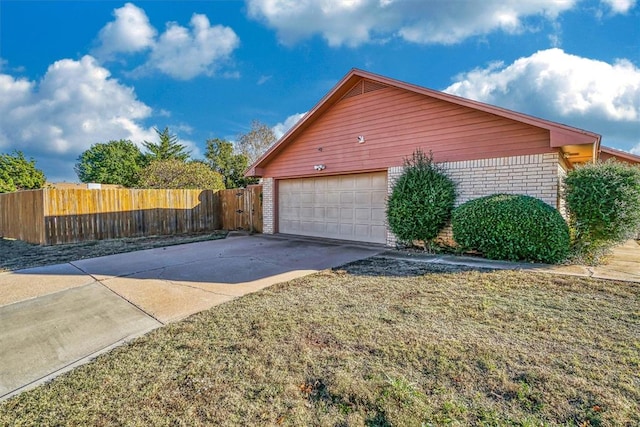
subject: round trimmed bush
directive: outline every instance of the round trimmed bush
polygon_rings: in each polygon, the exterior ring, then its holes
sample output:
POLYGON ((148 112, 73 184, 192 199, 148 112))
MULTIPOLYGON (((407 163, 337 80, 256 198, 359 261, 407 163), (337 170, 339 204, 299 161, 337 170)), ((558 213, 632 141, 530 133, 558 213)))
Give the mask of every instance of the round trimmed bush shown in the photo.
POLYGON ((585 259, 597 263, 599 252, 622 242, 637 235, 640 230, 640 167, 616 161, 610 161, 586 164, 569 171, 564 181, 567 207, 570 215, 570 223, 575 233, 574 250, 585 259))
POLYGON ((447 224, 454 206, 456 195, 455 183, 447 176, 442 168, 433 162, 432 155, 426 156, 421 150, 417 150, 410 159, 405 159, 405 169, 402 175, 397 179, 387 203, 387 218, 390 229, 401 242, 411 242, 415 240, 421 240, 427 242, 435 238, 440 230, 447 224))
POLYGON ((556 263, 565 259, 569 253, 570 241, 568 225, 557 210, 537 198, 524 195, 495 194, 466 202, 454 210, 452 216, 453 238, 462 249, 480 251, 486 258, 514 261, 529 261, 551 263, 556 263))

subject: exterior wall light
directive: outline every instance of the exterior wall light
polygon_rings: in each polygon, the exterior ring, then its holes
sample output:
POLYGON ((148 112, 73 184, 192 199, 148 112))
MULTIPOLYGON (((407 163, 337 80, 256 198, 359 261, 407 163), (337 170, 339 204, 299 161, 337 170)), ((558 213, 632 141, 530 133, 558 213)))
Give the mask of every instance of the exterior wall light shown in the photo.
POLYGON ((358 143, 364 143, 366 140, 364 135, 359 135, 358 138, 358 143))
POLYGON ((326 169, 326 165, 322 164, 317 164, 319 165, 314 165, 314 169, 317 171, 321 171, 325 169, 326 169))

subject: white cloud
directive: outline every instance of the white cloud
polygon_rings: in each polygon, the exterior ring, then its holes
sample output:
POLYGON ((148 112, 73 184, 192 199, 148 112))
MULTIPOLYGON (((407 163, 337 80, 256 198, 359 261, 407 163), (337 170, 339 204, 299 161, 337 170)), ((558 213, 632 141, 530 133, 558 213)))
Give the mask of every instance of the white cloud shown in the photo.
POLYGON ((550 49, 538 52, 528 57, 519 58, 511 64, 494 63, 485 68, 474 69, 457 77, 457 82, 446 88, 445 92, 519 111, 599 133, 603 135, 603 144, 626 150, 640 151, 640 69, 627 60, 621 59, 612 64, 568 54, 560 49, 550 49))
POLYGON ((262 85, 268 81, 272 78, 272 75, 261 75, 258 80, 257 83, 257 85, 262 85))
POLYGON ((240 41, 233 29, 220 25, 211 26, 208 18, 201 14, 193 14, 188 29, 174 22, 167 23, 165 31, 158 36, 158 32, 151 24, 144 10, 131 3, 127 3, 122 7, 114 10, 115 20, 105 25, 98 34, 98 47, 92 52, 102 61, 117 60, 119 54, 128 54, 148 51, 146 62, 135 70, 134 74, 141 74, 158 71, 177 79, 186 80, 202 75, 212 76, 239 45, 240 41))
POLYGON ((532 1, 510 0, 487 0, 465 3, 463 8, 459 2, 412 0, 270 0, 247 0, 249 17, 263 21, 269 26, 276 29, 281 43, 290 44, 319 33, 331 46, 345 45, 354 46, 373 41, 382 41, 391 36, 397 36, 411 42, 429 44, 454 44, 472 36, 486 34, 498 30, 513 33, 522 32, 527 28, 522 19, 534 16, 541 16, 552 21, 561 13, 574 7, 577 0, 538 0, 532 1))
MULTIPOLYGON (((553 23, 560 14, 579 6, 580 0, 490 0, 459 2, 455 1, 397 0, 246 0, 248 13, 251 18, 261 21, 276 31, 281 42, 289 45, 314 35, 321 35, 330 46, 356 46, 370 42, 383 42, 392 37, 399 37, 407 41, 422 44, 451 44, 458 43, 470 37, 488 34, 497 31, 503 31, 510 34, 536 30, 528 27, 527 18, 540 17, 553 23)), ((601 4, 613 14, 626 13, 635 6, 637 0, 601 0, 601 4)), ((557 41, 555 35, 551 35, 552 43, 557 41)))
POLYGON ((600 0, 610 8, 612 13, 617 14, 625 14, 635 6, 637 0, 600 0))
POLYGON ((284 122, 279 123, 272 127, 272 129, 277 139, 279 139, 290 129, 307 114, 306 113, 298 113, 291 115, 284 120, 284 122))
POLYGON ((207 16, 195 13, 190 20, 190 30, 173 22, 167 24, 166 30, 161 35, 153 47, 147 63, 142 69, 156 69, 174 78, 186 80, 201 74, 212 76, 221 63, 227 60, 233 51, 239 46, 240 40, 236 34, 231 28, 219 25, 211 26, 207 16))
POLYGON ((41 81, 37 82, 14 78, 10 75, 0 74, 0 146, 24 151, 27 157, 33 156, 38 159, 38 167, 44 169, 50 179, 63 180, 76 180, 73 167, 78 155, 95 143, 118 139, 130 139, 139 144, 144 140, 153 140, 156 136, 154 130, 141 126, 141 121, 151 115, 152 109, 138 100, 132 88, 123 85, 111 77, 109 71, 99 65, 92 56, 87 55, 79 60, 63 59, 52 64, 41 81))
POLYGON ((122 7, 114 10, 115 20, 107 24, 101 29, 98 37, 99 41, 99 46, 95 49, 94 54, 98 57, 105 60, 113 59, 116 53, 132 53, 144 50, 152 46, 157 32, 151 25, 147 16, 143 9, 139 8, 131 3, 127 3, 122 7))

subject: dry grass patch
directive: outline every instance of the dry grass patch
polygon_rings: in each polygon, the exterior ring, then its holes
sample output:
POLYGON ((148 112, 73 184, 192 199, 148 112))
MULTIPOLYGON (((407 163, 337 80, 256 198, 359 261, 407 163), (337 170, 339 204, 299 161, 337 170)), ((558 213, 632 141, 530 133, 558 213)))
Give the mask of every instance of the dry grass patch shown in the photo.
POLYGON ((181 244, 220 239, 225 237, 227 233, 223 231, 215 231, 217 232, 177 234, 165 236, 157 236, 135 237, 84 242, 60 245, 43 246, 13 239, 0 238, 0 272, 63 263, 102 256, 181 244))
POLYGON ((41 387, 22 394, 0 405, 0 425, 268 425, 369 426, 473 425, 639 425, 640 419, 640 285, 519 272, 431 271, 433 265, 375 258, 293 281, 236 300, 155 331, 41 387))

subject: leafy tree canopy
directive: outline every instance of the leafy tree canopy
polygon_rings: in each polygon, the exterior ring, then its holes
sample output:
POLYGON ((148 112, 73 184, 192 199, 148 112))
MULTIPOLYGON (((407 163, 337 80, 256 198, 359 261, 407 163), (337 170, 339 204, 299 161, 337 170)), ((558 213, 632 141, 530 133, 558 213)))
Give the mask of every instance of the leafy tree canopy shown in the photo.
POLYGON ((249 164, 254 163, 269 147, 275 143, 277 139, 272 129, 267 125, 256 120, 254 120, 251 125, 251 130, 244 134, 239 135, 237 143, 240 152, 246 156, 249 164))
POLYGON ((152 162, 141 171, 138 187, 143 188, 166 189, 205 189, 220 190, 225 188, 221 174, 214 171, 205 163, 201 161, 197 161, 185 162, 178 159, 170 159, 168 160, 157 160, 152 162))
POLYGON ((94 182, 98 183, 122 185, 128 187, 136 186, 138 175, 143 165, 144 161, 143 156, 139 148, 129 140, 118 140, 105 143, 98 143, 93 145, 79 156, 74 169, 81 182, 94 182))
POLYGON ((144 141, 143 146, 149 151, 145 155, 147 162, 153 162, 151 161, 176 159, 184 162, 188 160, 190 156, 190 152, 187 150, 186 146, 179 143, 178 138, 175 134, 171 134, 168 127, 165 127, 163 132, 156 128, 155 131, 158 134, 159 142, 155 143, 144 141))
POLYGON ((245 178, 243 175, 249 164, 249 160, 245 154, 235 152, 233 144, 228 141, 216 138, 207 140, 207 148, 205 156, 209 163, 209 166, 215 171, 222 175, 226 188, 239 188, 255 182, 256 180, 252 178, 245 178))
POLYGON ((34 159, 27 160, 21 151, 15 151, 11 154, 0 154, 0 193, 13 192, 13 191, 42 188, 44 186, 46 179, 42 170, 36 168, 34 159))

